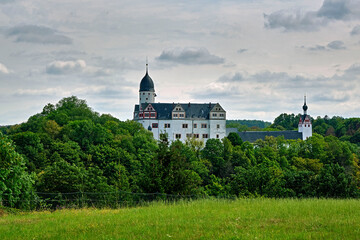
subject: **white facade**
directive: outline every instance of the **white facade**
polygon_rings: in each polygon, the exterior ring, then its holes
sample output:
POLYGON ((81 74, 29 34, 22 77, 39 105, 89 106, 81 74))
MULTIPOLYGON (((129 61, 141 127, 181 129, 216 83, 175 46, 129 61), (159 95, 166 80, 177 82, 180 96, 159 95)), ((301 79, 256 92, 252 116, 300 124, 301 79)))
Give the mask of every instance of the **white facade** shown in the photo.
POLYGON ((310 118, 309 114, 308 116, 307 114, 303 122, 302 119, 300 119, 298 127, 298 132, 301 132, 302 134, 302 140, 306 140, 308 138, 312 136, 312 126, 310 118))
POLYGON ((149 119, 136 120, 141 123, 145 129, 150 130, 156 140, 160 140, 160 133, 167 133, 169 140, 172 141, 179 140, 184 142, 188 138, 193 138, 201 140, 205 142, 210 138, 216 138, 221 139, 226 137, 226 120, 211 120, 189 119, 171 119, 167 120, 149 119))
POLYGON ((312 125, 310 115, 307 114, 307 110, 308 108, 306 104, 306 95, 304 98, 304 102, 303 109, 304 113, 300 118, 298 126, 298 132, 301 132, 302 134, 302 140, 306 140, 308 138, 312 136, 312 125))

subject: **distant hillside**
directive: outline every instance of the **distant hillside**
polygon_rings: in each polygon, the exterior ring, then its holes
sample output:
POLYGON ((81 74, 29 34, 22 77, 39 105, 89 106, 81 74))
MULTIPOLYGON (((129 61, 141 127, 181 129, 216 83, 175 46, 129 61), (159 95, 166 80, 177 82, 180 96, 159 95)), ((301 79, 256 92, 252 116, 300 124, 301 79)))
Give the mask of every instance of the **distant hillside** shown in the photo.
POLYGON ((271 124, 271 122, 266 122, 262 120, 227 120, 226 128, 237 128, 240 130, 251 130, 248 128, 257 129, 261 129, 269 127, 271 124))

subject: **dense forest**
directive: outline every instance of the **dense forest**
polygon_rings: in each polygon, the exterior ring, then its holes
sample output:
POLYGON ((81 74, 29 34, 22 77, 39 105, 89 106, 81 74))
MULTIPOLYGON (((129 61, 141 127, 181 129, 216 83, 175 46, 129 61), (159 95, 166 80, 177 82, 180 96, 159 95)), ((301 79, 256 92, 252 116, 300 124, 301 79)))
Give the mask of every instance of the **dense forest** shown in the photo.
MULTIPOLYGON (((359 141, 355 141, 359 133, 359 119, 346 119, 338 118, 314 120, 314 135, 305 141, 270 137, 252 144, 242 141, 238 135, 233 133, 223 139, 210 139, 205 143, 190 138, 184 143, 179 141, 169 142, 166 135, 162 136, 161 141, 155 141, 151 133, 135 121, 121 121, 107 114, 99 114, 91 109, 85 101, 73 96, 61 100, 55 105, 49 104, 44 107, 42 112, 30 117, 26 123, 1 128, 0 137, 0 205, 21 208, 57 207, 58 205, 79 202, 79 198, 92 195, 90 204, 97 206, 99 202, 104 203, 104 196, 108 196, 111 200, 132 202, 155 199, 150 196, 161 197, 200 197, 256 197, 260 196, 281 198, 286 197, 324 197, 345 198, 360 197, 359 141), (127 193, 115 195, 110 193, 127 193)), ((271 127, 281 129, 294 129, 297 116, 283 114, 276 119, 271 127)))

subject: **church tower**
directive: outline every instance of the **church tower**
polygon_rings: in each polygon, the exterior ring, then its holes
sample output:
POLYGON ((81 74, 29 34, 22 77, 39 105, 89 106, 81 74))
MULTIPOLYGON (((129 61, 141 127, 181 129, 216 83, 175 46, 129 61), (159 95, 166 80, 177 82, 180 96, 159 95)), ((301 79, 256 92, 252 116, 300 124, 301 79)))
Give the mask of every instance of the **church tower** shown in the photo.
POLYGON ((141 108, 141 104, 146 103, 154 103, 156 95, 155 92, 153 80, 151 78, 148 73, 148 65, 146 62, 146 73, 144 77, 142 79, 140 83, 139 96, 139 105, 141 108))
POLYGON ((302 132, 302 140, 306 140, 308 138, 312 136, 312 125, 310 115, 307 114, 307 111, 308 107, 306 103, 306 96, 304 96, 304 101, 303 110, 304 112, 302 116, 300 116, 298 128, 298 132, 302 132))

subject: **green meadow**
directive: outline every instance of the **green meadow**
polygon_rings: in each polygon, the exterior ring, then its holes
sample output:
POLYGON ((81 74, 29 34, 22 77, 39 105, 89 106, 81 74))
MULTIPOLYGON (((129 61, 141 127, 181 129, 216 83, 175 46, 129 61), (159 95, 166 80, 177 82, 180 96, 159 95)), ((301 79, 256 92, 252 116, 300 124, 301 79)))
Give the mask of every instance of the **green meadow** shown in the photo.
POLYGON ((352 199, 348 200, 326 199, 240 199, 236 200, 206 200, 182 201, 174 203, 154 202, 146 206, 117 209, 67 209, 52 211, 9 213, 2 212, 0 219, 0 239, 360 239, 360 201, 352 199))

